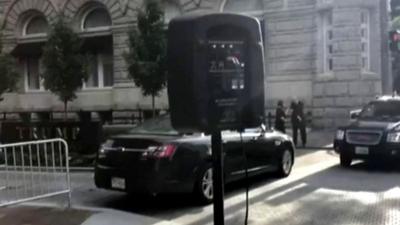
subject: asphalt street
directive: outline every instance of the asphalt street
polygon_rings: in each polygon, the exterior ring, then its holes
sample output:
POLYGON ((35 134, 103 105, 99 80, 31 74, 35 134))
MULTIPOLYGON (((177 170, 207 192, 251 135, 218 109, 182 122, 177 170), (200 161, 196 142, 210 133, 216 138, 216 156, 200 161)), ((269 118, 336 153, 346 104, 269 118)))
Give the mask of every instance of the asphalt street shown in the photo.
MULTIPOLYGON (((277 179, 267 175, 251 179, 250 206, 249 224, 374 224, 400 224, 400 166, 387 164, 372 165, 361 162, 357 162, 352 168, 348 169, 341 168, 338 164, 339 160, 336 154, 330 151, 315 151, 299 150, 297 160, 291 176, 285 179, 277 179)), ((93 183, 93 174, 89 172, 72 173, 73 195, 73 202, 74 206, 102 207, 120 210, 187 225, 212 224, 213 213, 211 205, 201 207, 191 200, 190 195, 163 195, 154 197, 148 196, 129 196, 122 193, 97 189, 93 183)), ((232 225, 243 224, 245 204, 244 182, 227 185, 226 191, 225 206, 226 224, 232 225)), ((66 204, 64 196, 40 201, 40 203, 49 203, 66 204)))

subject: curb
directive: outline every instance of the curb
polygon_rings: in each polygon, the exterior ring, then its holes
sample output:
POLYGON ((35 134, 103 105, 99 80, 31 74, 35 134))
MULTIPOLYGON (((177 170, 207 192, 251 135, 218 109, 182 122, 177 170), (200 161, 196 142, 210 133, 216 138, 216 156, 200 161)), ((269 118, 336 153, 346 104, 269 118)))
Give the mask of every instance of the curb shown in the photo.
MULTIPOLYGON (((94 172, 94 166, 92 167, 69 167, 70 172, 94 172)), ((15 166, 9 165, 9 166, 14 168, 17 171, 22 171, 24 167, 20 166, 15 166)), ((43 167, 38 167, 40 168, 35 167, 31 170, 34 171, 36 171, 40 169, 44 170, 47 168, 43 167)), ((0 171, 4 170, 7 167, 4 165, 0 165, 0 171)), ((60 169, 60 167, 55 167, 55 169, 60 169)), ((65 170, 65 167, 62 167, 63 170, 65 170)))
POLYGON ((70 167, 70 172, 94 172, 94 166, 92 167, 70 167))
MULTIPOLYGON (((19 205, 22 205, 20 206, 37 207, 58 208, 67 208, 65 204, 61 204, 45 202, 26 202, 19 205)), ((94 212, 115 212, 120 210, 108 209, 110 208, 95 207, 83 206, 77 205, 73 205, 72 204, 71 209, 84 210, 94 212)))
MULTIPOLYGON (((115 225, 129 225, 127 224, 133 225, 137 224, 146 225, 181 225, 174 222, 166 220, 161 220, 156 218, 134 213, 127 212, 119 210, 106 208, 96 207, 90 207, 82 206, 76 205, 78 206, 71 207, 71 209, 88 211, 93 213, 86 221, 81 224, 84 225, 107 225, 111 224, 111 219, 115 225)), ((47 203, 30 203, 25 203, 20 206, 35 207, 60 208, 64 208, 61 204, 47 203)))

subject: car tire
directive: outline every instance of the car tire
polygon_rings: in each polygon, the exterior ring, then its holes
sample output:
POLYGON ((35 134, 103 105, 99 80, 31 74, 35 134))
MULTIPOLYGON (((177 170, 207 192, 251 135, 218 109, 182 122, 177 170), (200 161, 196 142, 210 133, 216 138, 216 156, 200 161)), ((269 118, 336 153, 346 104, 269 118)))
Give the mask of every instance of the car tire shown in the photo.
POLYGON ((340 157, 340 164, 342 167, 346 167, 346 168, 350 167, 352 162, 352 158, 351 155, 344 153, 341 150, 340 157))
POLYGON ((194 192, 194 197, 195 195, 197 201, 201 204, 208 204, 212 202, 213 200, 213 185, 212 166, 213 165, 209 164, 200 169, 195 183, 194 192))
POLYGON ((291 172, 294 162, 294 156, 293 151, 287 148, 281 152, 281 153, 278 159, 278 169, 276 173, 276 176, 280 178, 283 178, 289 176, 291 172))

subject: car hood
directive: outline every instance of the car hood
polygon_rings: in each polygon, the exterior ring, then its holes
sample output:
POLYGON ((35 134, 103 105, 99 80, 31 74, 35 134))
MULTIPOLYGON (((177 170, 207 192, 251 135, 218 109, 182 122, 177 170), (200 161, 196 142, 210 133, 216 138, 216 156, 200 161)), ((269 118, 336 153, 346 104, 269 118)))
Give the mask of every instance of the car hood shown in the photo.
POLYGON ((397 122, 389 121, 378 121, 362 120, 358 120, 350 125, 350 126, 346 128, 351 129, 362 129, 381 130, 391 130, 396 127, 400 125, 400 122, 396 121, 397 122))

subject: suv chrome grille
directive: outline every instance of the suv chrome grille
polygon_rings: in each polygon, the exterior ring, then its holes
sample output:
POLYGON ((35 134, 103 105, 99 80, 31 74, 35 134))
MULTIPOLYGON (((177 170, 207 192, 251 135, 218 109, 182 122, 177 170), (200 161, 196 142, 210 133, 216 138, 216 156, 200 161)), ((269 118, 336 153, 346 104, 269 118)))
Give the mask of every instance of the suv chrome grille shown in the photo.
POLYGON ((351 144, 368 145, 378 145, 381 140, 382 136, 382 132, 378 131, 374 131, 356 130, 350 130, 346 132, 346 139, 347 143, 351 144))

